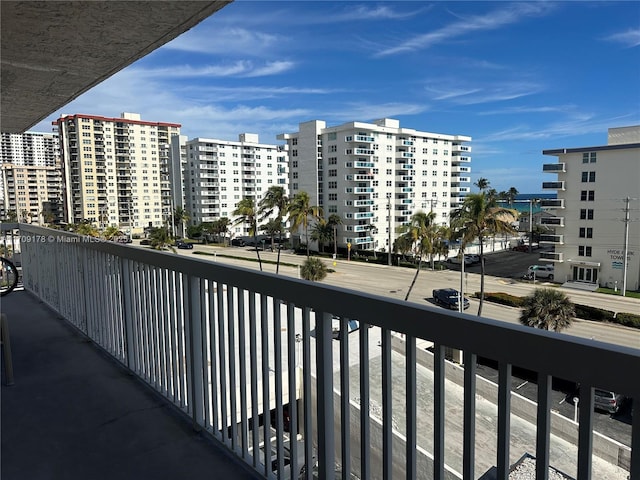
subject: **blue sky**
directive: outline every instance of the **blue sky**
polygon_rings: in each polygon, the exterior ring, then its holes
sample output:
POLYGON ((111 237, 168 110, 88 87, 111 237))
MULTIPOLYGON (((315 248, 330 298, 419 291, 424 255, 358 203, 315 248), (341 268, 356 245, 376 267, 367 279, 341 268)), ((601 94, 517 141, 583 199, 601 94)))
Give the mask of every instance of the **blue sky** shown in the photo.
POLYGON ((299 122, 320 119, 331 125, 352 121, 369 121, 384 117, 399 118, 401 126, 424 131, 473 136, 472 181, 485 176, 498 191, 514 186, 522 193, 540 193, 542 181, 554 179, 541 173, 542 165, 556 160, 542 155, 543 149, 607 144, 607 128, 640 124, 640 2, 406 2, 310 1, 282 2, 237 0, 186 33, 92 89, 31 130, 51 131, 51 122, 61 114, 83 113, 117 117, 124 111, 141 113, 143 120, 181 123, 185 136, 235 140, 240 132, 259 133, 261 142, 276 143, 276 134, 296 131, 299 122))

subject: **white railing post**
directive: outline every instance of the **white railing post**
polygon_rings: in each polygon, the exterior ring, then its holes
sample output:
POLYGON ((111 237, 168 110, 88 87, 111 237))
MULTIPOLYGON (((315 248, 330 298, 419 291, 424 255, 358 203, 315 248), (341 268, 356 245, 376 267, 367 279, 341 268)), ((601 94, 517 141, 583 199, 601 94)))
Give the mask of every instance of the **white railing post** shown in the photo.
POLYGON ((204 384, 203 376, 205 371, 204 358, 204 353, 202 349, 202 321, 200 297, 200 278, 190 275, 187 278, 187 296, 185 322, 187 344, 188 372, 188 380, 190 383, 188 402, 192 416, 194 429, 200 431, 204 424, 204 384))
POLYGON ((131 261, 120 257, 121 285, 122 305, 125 341, 125 359, 127 367, 132 371, 136 371, 135 360, 135 346, 133 328, 133 321, 132 300, 131 295, 132 291, 131 278, 131 261))

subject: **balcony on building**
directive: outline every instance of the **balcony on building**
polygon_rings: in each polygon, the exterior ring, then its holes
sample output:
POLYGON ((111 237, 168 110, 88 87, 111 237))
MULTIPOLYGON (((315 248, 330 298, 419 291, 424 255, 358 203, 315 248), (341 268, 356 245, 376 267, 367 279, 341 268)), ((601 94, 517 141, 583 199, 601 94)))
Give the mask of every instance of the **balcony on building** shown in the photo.
POLYGON ((552 173, 562 173, 566 172, 565 165, 565 163, 561 162, 557 162, 559 163, 543 164, 543 172, 552 173))
POLYGON ((356 168, 374 168, 375 164, 373 162, 369 162, 357 161, 353 163, 355 169, 356 168))
POLYGON ((563 181, 554 181, 550 182, 543 182, 542 184, 542 188, 546 190, 565 190, 565 182, 563 181))
POLYGON ((373 155, 375 154, 375 150, 364 147, 362 148, 356 148, 353 150, 353 154, 358 155, 373 155))
POLYGON ((554 217, 541 217, 540 220, 540 225, 551 226, 564 227, 564 217, 552 216, 554 217))
POLYGON ((353 193, 357 194, 368 193, 372 193, 376 190, 372 187, 353 187, 353 193))
POLYGON ((552 210, 555 209, 564 209, 564 199, 541 199, 540 204, 541 208, 546 209, 552 210))
POLYGON ((560 245, 564 244, 564 235, 555 235, 543 234, 545 235, 540 235, 539 242, 541 244, 553 244, 560 245))
POLYGON ((354 180, 357 181, 371 181, 375 179, 375 177, 374 175, 366 174, 357 174, 354 176, 354 180))
POLYGON ((563 253, 559 252, 540 252, 539 255, 539 259, 542 261, 546 261, 554 263, 563 263, 563 253))
POLYGON ((472 148, 471 146, 458 144, 459 143, 453 143, 452 146, 452 153, 455 152, 471 152, 472 148))
MULTIPOLYGON (((353 202, 353 206, 358 207, 370 206, 374 205, 374 200, 370 199, 362 199, 360 200, 354 200, 353 202)), ((347 200, 345 203, 348 202, 347 200)))

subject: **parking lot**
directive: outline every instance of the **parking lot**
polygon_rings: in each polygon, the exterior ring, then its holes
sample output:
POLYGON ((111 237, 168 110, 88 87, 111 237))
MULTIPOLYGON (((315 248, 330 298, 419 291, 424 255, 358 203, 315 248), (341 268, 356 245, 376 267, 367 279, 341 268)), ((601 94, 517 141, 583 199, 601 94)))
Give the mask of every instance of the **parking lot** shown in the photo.
MULTIPOLYGON (((534 249, 532 253, 512 251, 490 252, 485 252, 485 274, 493 276, 507 278, 521 279, 526 272, 529 266, 537 264, 543 265, 549 262, 539 259, 540 253, 544 251, 549 251, 549 247, 534 249)), ((465 265, 465 271, 471 273, 480 273, 480 264, 474 264, 472 265, 465 265)), ((460 264, 447 263, 447 267, 452 270, 460 271, 460 264)))

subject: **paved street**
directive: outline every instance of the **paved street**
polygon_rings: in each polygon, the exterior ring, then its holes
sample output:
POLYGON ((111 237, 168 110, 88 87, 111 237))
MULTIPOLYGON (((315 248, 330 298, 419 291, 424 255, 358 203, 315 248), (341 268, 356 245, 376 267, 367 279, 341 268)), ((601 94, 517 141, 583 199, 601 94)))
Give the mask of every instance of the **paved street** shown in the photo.
MULTIPOLYGON (((335 272, 329 274, 323 283, 403 300, 416 270, 411 269, 343 260, 337 260, 334 267, 330 259, 326 261, 335 272)), ((577 320, 572 326, 562 333, 640 349, 640 330, 609 324, 577 320)), ((460 289, 460 273, 453 270, 436 271, 422 270, 408 300, 418 303, 433 305, 431 298, 433 289, 448 287, 460 289)), ((640 299, 602 294, 571 289, 562 289, 574 302, 615 311, 630 312, 640 312, 640 299)), ((504 292, 521 296, 531 293, 537 286, 510 278, 504 278, 485 275, 485 292, 504 292)), ((245 248, 204 246, 196 245, 195 250, 176 250, 181 254, 192 255, 196 251, 256 259, 256 253, 245 248)), ((518 323, 519 309, 485 302, 483 309, 483 316, 512 323, 518 323)), ((250 262, 237 258, 215 257, 195 255, 199 258, 208 259, 246 268, 258 269, 258 262, 250 262)), ((465 273, 464 292, 473 293, 480 290, 480 275, 476 273, 465 273)), ((535 263, 536 255, 516 252, 505 252, 511 258, 515 258, 524 265, 535 263)), ((306 257, 282 252, 281 263, 300 265, 306 257)), ((281 264, 280 275, 298 276, 298 268, 281 264)), ((278 253, 267 251, 260 251, 261 258, 275 262, 278 253)), ((477 312, 478 303, 477 299, 471 299, 471 306, 466 312, 473 315, 477 312)), ((275 264, 264 263, 262 268, 266 272, 275 273, 275 264)), ((487 262, 488 266, 494 263, 495 256, 505 254, 489 254, 487 262)))

